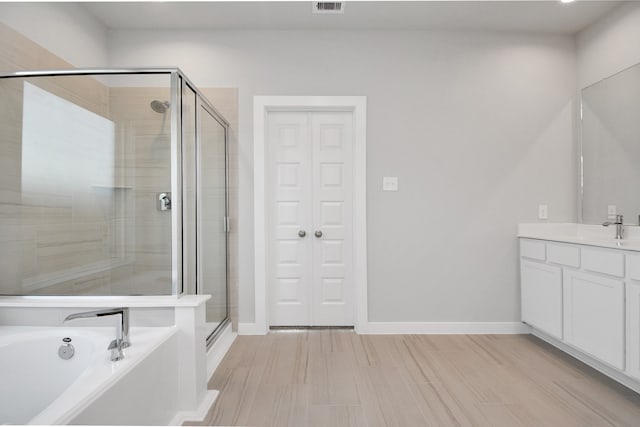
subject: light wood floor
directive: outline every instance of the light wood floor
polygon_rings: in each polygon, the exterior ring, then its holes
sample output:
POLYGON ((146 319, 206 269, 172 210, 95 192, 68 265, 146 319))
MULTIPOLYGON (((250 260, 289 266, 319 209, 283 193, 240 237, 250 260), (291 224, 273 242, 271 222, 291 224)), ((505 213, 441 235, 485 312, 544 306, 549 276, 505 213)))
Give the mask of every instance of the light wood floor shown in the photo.
POLYGON ((274 331, 265 336, 239 336, 210 381, 209 388, 222 391, 218 399, 202 425, 282 426, 480 426, 640 426, 640 396, 536 338, 526 335, 406 335, 384 336, 359 335, 346 330, 274 331))

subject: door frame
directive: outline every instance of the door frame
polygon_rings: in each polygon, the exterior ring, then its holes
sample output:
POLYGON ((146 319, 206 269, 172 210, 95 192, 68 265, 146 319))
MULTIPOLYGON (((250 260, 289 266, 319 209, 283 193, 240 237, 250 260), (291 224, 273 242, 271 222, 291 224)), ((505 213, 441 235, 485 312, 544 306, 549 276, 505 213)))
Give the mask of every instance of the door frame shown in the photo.
POLYGON ((367 291, 367 236, 366 213, 366 96, 254 96, 254 136, 253 140, 254 180, 254 282, 255 322, 253 330, 255 334, 266 334, 269 330, 267 243, 267 199, 266 137, 266 114, 271 111, 304 112, 341 111, 353 113, 354 123, 353 166, 353 279, 355 320, 354 325, 356 333, 366 333, 366 326, 368 322, 367 291))

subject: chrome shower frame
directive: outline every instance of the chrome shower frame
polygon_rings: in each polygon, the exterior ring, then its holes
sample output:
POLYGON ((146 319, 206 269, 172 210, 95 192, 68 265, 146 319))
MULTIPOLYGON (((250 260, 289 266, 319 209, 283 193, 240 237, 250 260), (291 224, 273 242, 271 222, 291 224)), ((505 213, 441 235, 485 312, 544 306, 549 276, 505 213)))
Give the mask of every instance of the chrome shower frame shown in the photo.
MULTIPOLYGON (((183 227, 184 206, 183 199, 184 189, 182 175, 186 166, 183 162, 184 140, 184 132, 182 124, 182 97, 183 89, 187 86, 195 92, 197 99, 198 105, 203 105, 206 109, 225 129, 225 218, 226 274, 227 316, 214 331, 207 334, 207 346, 211 345, 219 334, 229 322, 229 244, 228 211, 229 161, 228 157, 229 123, 189 78, 177 67, 152 67, 150 68, 89 68, 83 69, 19 71, 7 73, 0 73, 0 79, 17 78, 83 76, 138 75, 168 75, 170 79, 170 93, 169 108, 171 128, 170 137, 171 163, 171 187, 173 208, 171 212, 172 235, 171 239, 172 253, 172 295, 179 297, 185 294, 184 274, 183 227)), ((196 145, 200 146, 201 140, 199 125, 200 115, 196 113, 196 126, 198 130, 196 138, 196 145)), ((199 158, 196 166, 196 174, 200 171, 199 158)), ((196 283, 196 294, 200 289, 200 284, 196 283)), ((189 260, 190 263, 198 260, 189 260)))

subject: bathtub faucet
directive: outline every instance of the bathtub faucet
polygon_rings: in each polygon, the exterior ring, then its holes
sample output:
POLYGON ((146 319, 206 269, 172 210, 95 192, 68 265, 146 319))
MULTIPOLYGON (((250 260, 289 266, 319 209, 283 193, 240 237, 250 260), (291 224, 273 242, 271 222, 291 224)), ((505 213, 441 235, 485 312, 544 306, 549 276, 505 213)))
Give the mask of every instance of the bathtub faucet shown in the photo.
POLYGON ((129 308, 124 308, 110 308, 92 311, 71 314, 64 319, 63 323, 74 319, 99 317, 116 315, 120 315, 120 321, 116 326, 116 339, 111 342, 108 348, 112 352, 111 359, 113 361, 121 360, 124 356, 122 350, 130 345, 129 334, 129 308))

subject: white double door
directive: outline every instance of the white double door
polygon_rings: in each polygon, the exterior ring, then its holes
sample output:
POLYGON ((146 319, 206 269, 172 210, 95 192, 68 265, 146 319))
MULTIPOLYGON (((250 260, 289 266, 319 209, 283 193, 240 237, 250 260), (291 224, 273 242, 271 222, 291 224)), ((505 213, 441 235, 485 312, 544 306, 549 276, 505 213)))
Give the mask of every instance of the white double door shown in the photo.
POLYGON ((353 173, 353 112, 289 112, 267 112, 268 194, 268 229, 269 296, 270 304, 269 322, 271 326, 352 326, 355 316, 352 264, 353 236, 353 205, 352 201, 353 173))

